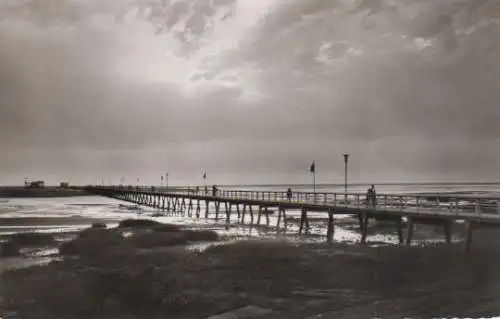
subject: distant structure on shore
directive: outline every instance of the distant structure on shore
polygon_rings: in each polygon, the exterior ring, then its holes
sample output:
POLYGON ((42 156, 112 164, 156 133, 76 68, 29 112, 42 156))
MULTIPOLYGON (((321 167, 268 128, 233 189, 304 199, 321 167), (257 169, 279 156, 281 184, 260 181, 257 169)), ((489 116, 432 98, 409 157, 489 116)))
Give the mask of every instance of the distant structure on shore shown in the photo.
POLYGON ((33 181, 31 182, 25 181, 25 187, 28 188, 44 188, 45 186, 45 182, 43 181, 33 181))
POLYGON ((65 182, 61 182, 60 184, 60 188, 68 188, 69 187, 69 183, 65 182))

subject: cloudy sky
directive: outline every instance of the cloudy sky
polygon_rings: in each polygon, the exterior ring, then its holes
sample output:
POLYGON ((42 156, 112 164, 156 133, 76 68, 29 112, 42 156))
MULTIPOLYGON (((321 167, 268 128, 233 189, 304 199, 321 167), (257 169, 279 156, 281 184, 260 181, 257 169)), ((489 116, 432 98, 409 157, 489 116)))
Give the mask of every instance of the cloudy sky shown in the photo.
POLYGON ((134 183, 139 176, 141 183, 160 183, 160 176, 169 171, 171 183, 200 183, 206 169, 209 183, 309 183, 309 162, 316 160, 318 182, 343 182, 343 152, 351 153, 349 173, 351 182, 432 181, 499 181, 500 173, 500 1, 490 0, 176 0, 0 0, 0 184, 19 184, 26 177, 56 183, 64 179, 73 183, 100 183, 101 179, 134 183))

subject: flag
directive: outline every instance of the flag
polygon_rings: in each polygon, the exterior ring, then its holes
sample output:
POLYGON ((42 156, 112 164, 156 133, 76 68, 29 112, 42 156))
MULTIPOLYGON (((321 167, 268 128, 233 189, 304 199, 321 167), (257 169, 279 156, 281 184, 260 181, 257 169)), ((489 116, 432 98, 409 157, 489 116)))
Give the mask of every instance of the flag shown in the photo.
POLYGON ((311 173, 315 173, 315 162, 314 160, 310 166, 310 171, 311 173))
POLYGON ((206 179, 206 171, 203 175, 203 179, 206 179))

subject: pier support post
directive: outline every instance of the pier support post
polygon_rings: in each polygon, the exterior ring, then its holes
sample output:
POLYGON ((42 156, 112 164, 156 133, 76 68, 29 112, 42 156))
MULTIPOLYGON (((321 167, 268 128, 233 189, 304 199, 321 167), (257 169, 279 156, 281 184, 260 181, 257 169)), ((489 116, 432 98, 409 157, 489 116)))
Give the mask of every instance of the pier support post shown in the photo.
POLYGON ((413 218, 411 217, 407 217, 407 229, 406 244, 409 245, 411 244, 412 236, 413 238, 414 225, 413 218))
POLYGON ((199 219, 200 217, 201 208, 200 205, 200 199, 197 200, 196 214, 196 218, 199 219))
POLYGON ((215 201, 216 218, 216 221, 220 220, 219 219, 219 213, 220 203, 219 201, 215 201))
POLYGON ((283 218, 284 226, 284 230, 285 234, 287 232, 287 228, 288 224, 286 214, 286 209, 284 209, 283 212, 283 218))
POLYGON ((451 244, 452 233, 451 232, 451 225, 450 221, 446 220, 445 220, 443 224, 443 229, 446 242, 446 243, 451 244))
POLYGON ((166 197, 162 196, 162 209, 164 212, 165 208, 165 198, 166 197))
POLYGON ((173 206, 172 204, 173 210, 174 215, 177 211, 178 199, 176 198, 174 199, 173 200, 173 206))
POLYGON ((182 217, 184 217, 186 214, 186 204, 184 196, 182 199, 181 210, 182 217))
POLYGON ((363 217, 361 213, 359 215, 358 213, 359 228, 362 233, 363 230, 363 217))
POLYGON ((366 212, 362 212, 361 214, 362 218, 362 230, 361 243, 365 245, 366 241, 368 230, 368 215, 366 212))
POLYGON ((331 209, 329 209, 328 214, 327 236, 327 241, 328 243, 332 243, 333 242, 334 230, 334 211, 331 209))
POLYGON ((403 244, 404 243, 404 239, 402 227, 402 222, 401 217, 398 217, 396 221, 396 224, 398 236, 399 244, 403 244))
POLYGON ((226 218, 225 227, 227 231, 230 227, 230 220, 231 208, 231 204, 227 202, 225 203, 226 213, 226 218))
POLYGON ((251 218, 251 225, 254 225, 254 215, 252 205, 249 205, 249 210, 251 218))
POLYGON ((245 223, 245 219, 246 211, 247 204, 244 204, 243 207, 241 218, 241 223, 243 224, 245 223))
POLYGON ((240 209, 240 205, 238 204, 236 204, 237 211, 237 215, 238 221, 240 220, 241 216, 240 209))
POLYGON ((192 199, 189 199, 188 210, 188 217, 190 217, 191 219, 192 215, 193 207, 192 203, 192 199))
POLYGON ((473 227, 474 225, 472 221, 467 220, 466 223, 467 233, 466 231, 465 246, 465 250, 466 252, 470 252, 471 248, 472 240, 473 227))
MULTIPOLYGON (((299 234, 302 234, 304 226, 307 222, 308 225, 307 216, 307 209, 303 208, 302 207, 301 214, 300 225, 299 230, 299 234)), ((308 226, 307 227, 308 229, 308 226)))
POLYGON ((278 215, 276 227, 277 229, 277 233, 280 233, 280 226, 282 217, 282 213, 283 209, 284 208, 278 207, 278 215))
POLYGON ((260 225, 261 223, 261 219, 262 211, 263 209, 261 205, 259 205, 258 210, 257 224, 260 225))
POLYGON ((205 200, 205 219, 208 219, 209 213, 209 206, 210 202, 209 200, 205 200))

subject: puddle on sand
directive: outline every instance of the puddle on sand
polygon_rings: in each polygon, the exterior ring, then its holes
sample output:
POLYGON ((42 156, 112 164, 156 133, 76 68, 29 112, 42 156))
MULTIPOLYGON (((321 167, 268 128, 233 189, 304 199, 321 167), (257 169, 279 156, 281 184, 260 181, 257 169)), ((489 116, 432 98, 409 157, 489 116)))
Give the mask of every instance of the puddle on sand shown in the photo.
POLYGON ((41 266, 46 265, 53 261, 62 260, 62 257, 13 257, 9 258, 5 258, 0 260, 0 273, 8 270, 25 268, 33 266, 41 266))

